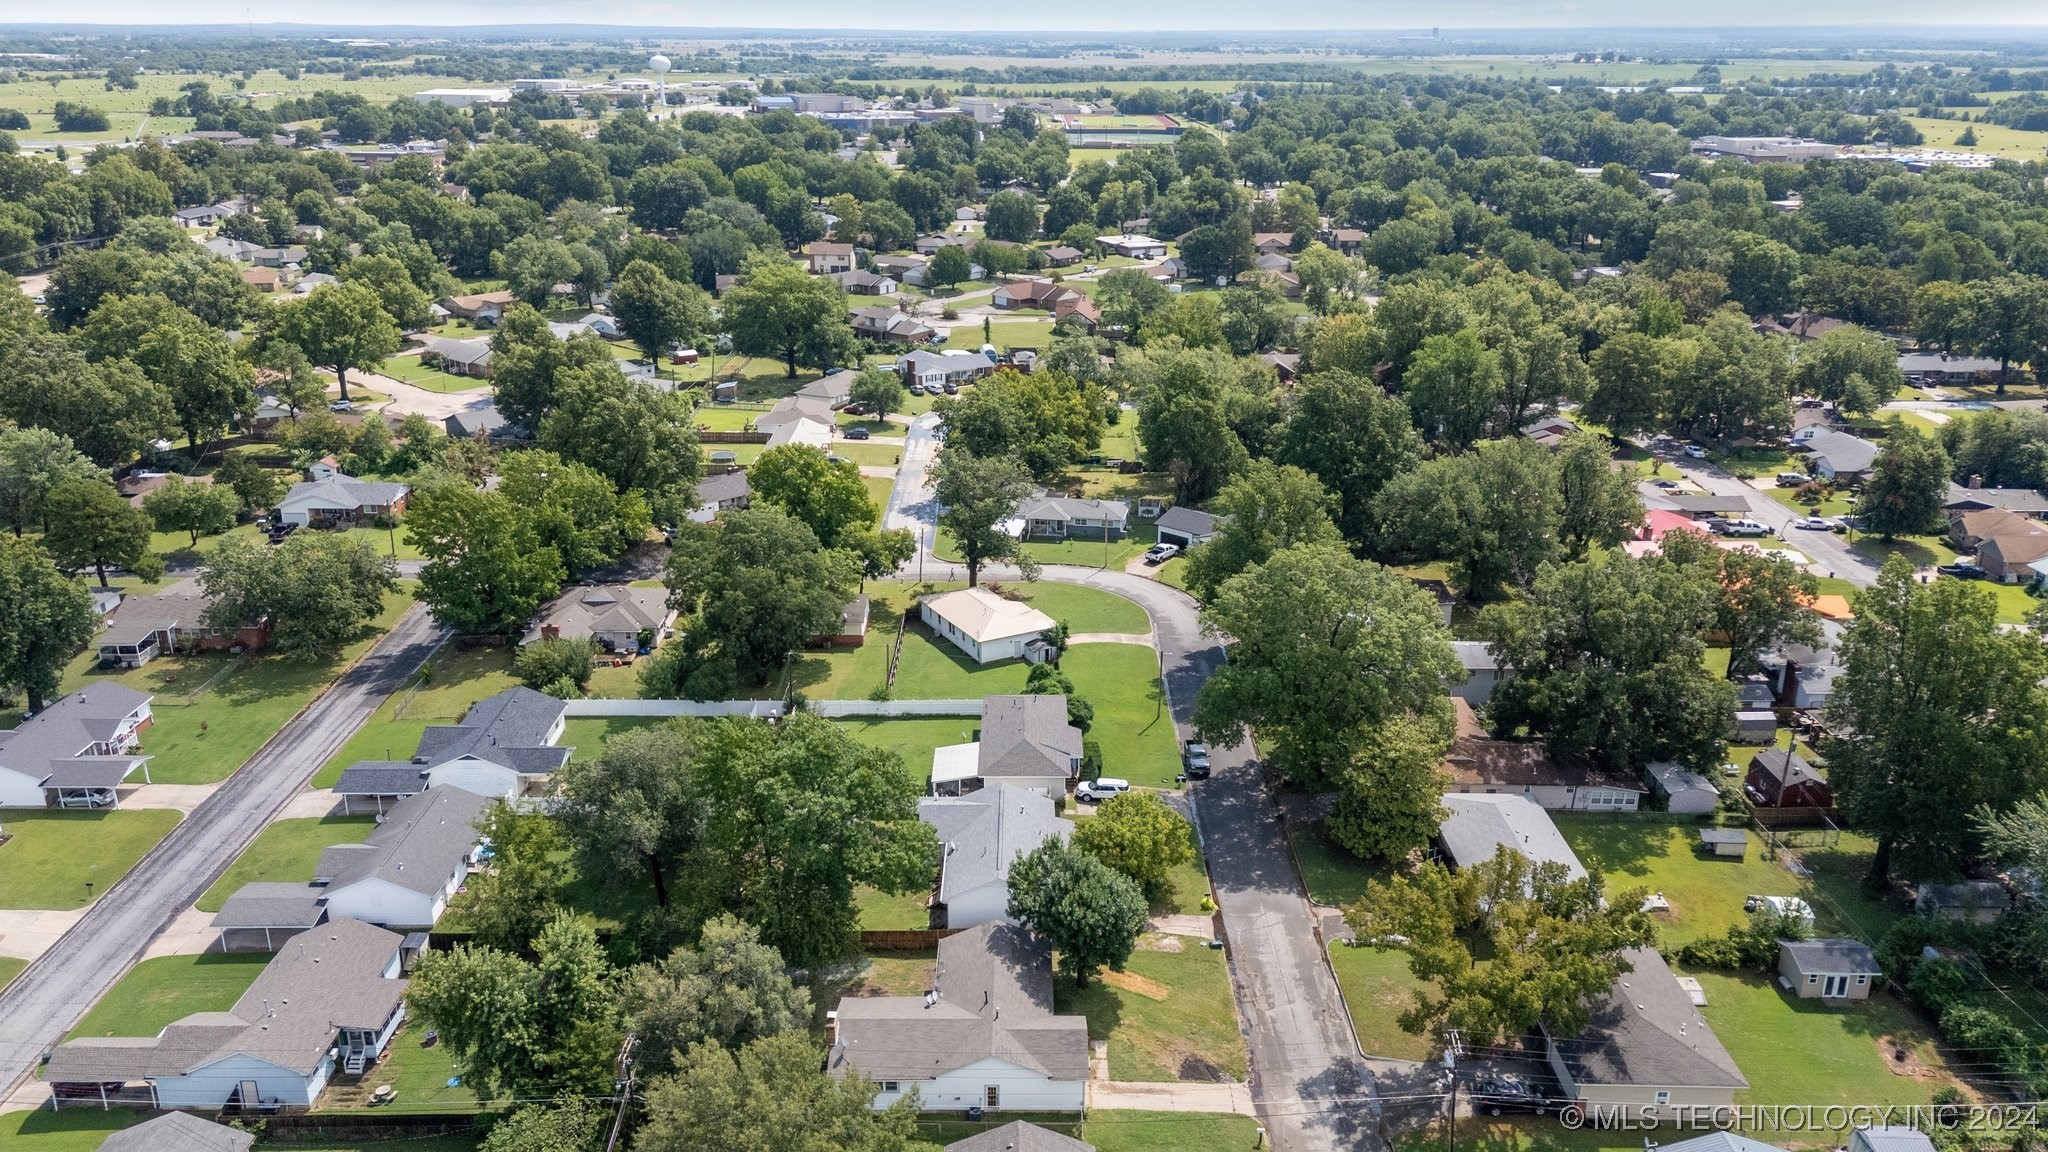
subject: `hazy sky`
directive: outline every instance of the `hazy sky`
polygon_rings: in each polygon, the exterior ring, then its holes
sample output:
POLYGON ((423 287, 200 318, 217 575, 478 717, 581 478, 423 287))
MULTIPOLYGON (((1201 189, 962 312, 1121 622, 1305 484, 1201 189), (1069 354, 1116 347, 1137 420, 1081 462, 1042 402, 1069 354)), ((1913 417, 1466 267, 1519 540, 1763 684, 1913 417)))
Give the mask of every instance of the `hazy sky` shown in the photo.
POLYGON ((1907 0, 1717 0, 1713 3, 1629 0, 1283 0, 1256 5, 1240 0, 1034 0, 1013 4, 935 0, 767 0, 763 2, 677 3, 664 0, 180 0, 71 0, 56 7, 0 4, 0 19, 46 19, 115 23, 311 22, 420 24, 595 23, 687 27, 842 27, 945 30, 1378 29, 1426 26, 1504 28, 1585 25, 1599 26, 1800 25, 1911 23, 1935 19, 1947 22, 2048 24, 2048 5, 2039 0, 1977 0, 1962 10, 1935 11, 1907 0))

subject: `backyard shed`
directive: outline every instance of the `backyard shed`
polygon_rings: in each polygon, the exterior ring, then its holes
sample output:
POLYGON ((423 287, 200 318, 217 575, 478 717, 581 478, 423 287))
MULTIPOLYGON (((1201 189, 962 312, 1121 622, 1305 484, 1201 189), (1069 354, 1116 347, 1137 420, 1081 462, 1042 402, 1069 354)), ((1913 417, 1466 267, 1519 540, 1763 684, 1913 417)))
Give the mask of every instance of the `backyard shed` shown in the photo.
POLYGON ((1741 859, 1745 857, 1748 845, 1748 833, 1741 829, 1701 829, 1699 835, 1702 845, 1708 853, 1715 856, 1741 859))
POLYGON ((1875 980, 1881 975, 1882 970, 1871 948, 1856 939, 1831 938, 1800 941, 1782 940, 1778 967, 1781 981, 1796 996, 1803 999, 1861 1000, 1868 999, 1875 980))

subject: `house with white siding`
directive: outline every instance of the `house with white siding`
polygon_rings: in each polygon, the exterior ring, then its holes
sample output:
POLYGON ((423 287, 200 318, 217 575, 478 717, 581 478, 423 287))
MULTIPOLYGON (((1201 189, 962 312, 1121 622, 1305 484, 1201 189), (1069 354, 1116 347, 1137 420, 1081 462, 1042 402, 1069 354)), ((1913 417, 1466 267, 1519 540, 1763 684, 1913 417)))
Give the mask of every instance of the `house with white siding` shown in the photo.
POLYGON ((410 761, 359 761, 344 770, 333 790, 343 797, 346 812, 383 812, 398 801, 438 787, 460 788, 486 798, 513 800, 541 795, 574 749, 555 746, 566 728, 566 705, 561 700, 522 686, 508 689, 474 704, 458 724, 426 727, 410 761))
POLYGON ((477 823, 491 802, 485 797, 455 786, 426 791, 395 804, 364 843, 335 845, 322 852, 312 883, 324 890, 320 898, 329 920, 354 919, 389 927, 420 930, 433 927, 480 857, 477 823))
POLYGON ((152 724, 151 696, 117 683, 97 683, 54 701, 10 731, 0 732, 0 808, 106 808, 118 805, 118 788, 140 770, 148 783, 147 756, 138 753, 142 733, 152 724))
POLYGON ((119 1103, 211 1111, 234 1104, 249 1109, 305 1110, 314 1106, 335 1074, 358 1075, 377 1062, 404 1021, 406 941, 396 933, 346 918, 305 934, 275 956, 230 1010, 185 1016, 151 1037, 77 1037, 54 1048, 42 1072, 57 1107, 119 1103))
POLYGON ((1026 657, 1028 644, 1040 639, 1057 625, 1051 617, 1023 602, 1008 600, 982 588, 968 588, 925 597, 919 604, 920 619, 931 629, 981 664, 1026 657))
POLYGON ((1052 839, 1069 840, 1074 824, 1056 815, 1053 800, 1041 791, 1020 788, 996 779, 979 790, 955 797, 928 798, 919 803, 919 819, 934 828, 941 847, 940 871, 932 906, 934 923, 946 928, 963 929, 1007 918, 1009 870, 1016 859, 1052 839))
POLYGON ((1452 697, 1456 720, 1456 737, 1443 762, 1452 780, 1449 792, 1461 794, 1521 796, 1548 810, 1578 810, 1602 812, 1636 812, 1647 789, 1639 779, 1604 771, 1579 757, 1563 762, 1554 759, 1543 741, 1499 738, 1489 734, 1465 699, 1452 697))
POLYGON ((871 1107, 880 1111, 915 1090, 923 1112, 958 1112, 966 1109, 1077 1112, 1084 1108, 1091 1059, 1085 1017, 1053 1015, 1052 947, 1042 938, 1015 924, 990 922, 940 940, 933 987, 921 996, 843 998, 827 1019, 828 1072, 838 1078, 857 1071, 880 1086, 871 1107))

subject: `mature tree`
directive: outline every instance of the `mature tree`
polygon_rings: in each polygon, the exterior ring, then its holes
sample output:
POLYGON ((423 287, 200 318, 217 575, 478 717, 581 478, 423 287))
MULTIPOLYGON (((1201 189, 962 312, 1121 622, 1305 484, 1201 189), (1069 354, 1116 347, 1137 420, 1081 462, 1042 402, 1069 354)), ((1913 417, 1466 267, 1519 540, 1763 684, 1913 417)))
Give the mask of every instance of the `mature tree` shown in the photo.
POLYGON ((1901 422, 1887 435, 1857 502, 1858 527, 1888 540, 1896 536, 1924 533, 1934 529, 1940 518, 1950 473, 1949 458, 1938 441, 1901 422))
POLYGON ((220 484, 191 482, 181 476, 171 475, 161 487, 144 497, 141 509, 150 516, 158 531, 167 532, 184 531, 188 533, 195 548, 202 534, 211 535, 227 532, 235 526, 243 502, 232 487, 220 484))
POLYGON ((566 369, 557 375, 556 406, 538 425, 539 446, 602 473, 620 493, 639 490, 663 521, 673 520, 689 497, 689 490, 702 471, 691 404, 685 396, 660 390, 625 376, 612 363, 601 366, 566 369))
POLYGON ((969 586, 978 584, 983 566, 990 562, 1006 562, 1016 565, 1028 579, 1036 576, 1036 566, 1017 541, 1000 527, 1034 489, 1029 471, 1019 462, 1009 457, 979 457, 956 447, 943 449, 932 471, 935 496, 941 507, 937 526, 950 534, 966 566, 969 586))
POLYGON ((1495 726, 1510 731, 1522 726, 1545 737, 1556 754, 1588 756, 1621 771, 1633 771, 1652 761, 1673 760, 1698 769, 1718 763, 1733 698, 1732 686, 1705 670, 1703 635, 1716 619, 1716 593, 1692 568, 1658 556, 1635 558, 1610 554, 1579 562, 1544 567, 1525 598, 1490 605, 1481 613, 1480 628, 1503 672, 1512 671, 1493 696, 1491 711, 1495 726))
POLYGON ((1869 880, 1885 885, 1894 872, 1917 878, 1956 870, 1973 859, 1972 813, 1987 807, 1996 813, 2048 784, 2048 689, 2048 657, 2035 636, 2000 628, 1995 597, 1971 584, 1949 580, 1918 584, 1907 561, 1895 556, 1886 563, 1875 585, 1858 596, 1857 614, 1840 643, 1841 672, 1826 712, 1837 735, 1828 745, 1829 780, 1851 824, 1877 837, 1869 880))
POLYGON ((1413 469, 1420 462, 1423 445, 1404 404, 1368 380, 1340 370, 1321 370, 1308 375, 1294 390, 1275 450, 1275 460, 1309 471, 1337 496, 1335 522, 1353 546, 1367 545, 1377 534, 1372 502, 1388 481, 1413 469))
POLYGON ((1765 337, 1754 332, 1746 318, 1729 309, 1710 316, 1698 329, 1687 329, 1682 349, 1675 349, 1665 363, 1670 372, 1668 392, 1671 418, 1694 434, 1707 437, 1740 436, 1764 437, 1781 434, 1790 420, 1788 385, 1791 371, 1789 339, 1765 337))
POLYGON ((1291 465, 1276 465, 1264 460, 1252 462, 1246 470, 1227 485, 1212 504, 1212 510, 1223 519, 1214 538, 1191 553, 1186 578, 1189 590, 1207 600, 1223 581, 1251 567, 1263 564, 1278 552, 1296 545, 1334 543, 1342 539, 1330 515, 1334 501, 1317 478, 1291 465))
POLYGON ((67 482, 107 482, 106 472, 77 449, 68 437, 53 431, 34 427, 0 430, 0 518, 19 538, 26 529, 46 530, 45 504, 52 489, 67 482))
POLYGON ((791 443, 765 451, 748 471, 749 485, 755 500, 781 508, 785 513, 808 526, 825 548, 847 548, 858 534, 873 529, 879 514, 857 467, 850 461, 832 461, 821 448, 791 443))
POLYGON ((1213 495, 1263 447, 1274 416, 1273 377, 1214 349, 1167 349, 1149 351, 1130 371, 1140 419, 1138 434, 1141 453, 1148 470, 1170 472, 1175 482, 1176 499, 1183 503, 1201 502, 1213 495))
POLYGON ((1093 817, 1078 824, 1073 835, 1074 844, 1140 885, 1148 900, 1157 901, 1172 895, 1171 871, 1194 860, 1193 832, 1186 818, 1165 803, 1156 792, 1131 792, 1115 795, 1101 804, 1093 817))
POLYGON ((1272 750, 1273 763, 1295 781, 1312 786, 1324 780, 1332 766, 1348 762, 1366 734, 1396 717, 1444 709, 1443 684, 1461 673, 1435 603, 1404 578, 1326 543, 1290 548, 1224 582, 1202 615, 1207 630, 1234 638, 1230 661, 1208 680, 1198 700, 1196 730, 1211 743, 1234 744, 1247 726, 1272 750))
POLYGON ((1041 846, 1017 858, 1009 867, 1007 915, 1049 939, 1057 952, 1059 970, 1084 988, 1102 966, 1121 973, 1145 926, 1147 906, 1140 884, 1082 847, 1049 837, 1041 846))
POLYGON ((593 663, 600 650, 595 640, 589 636, 577 637, 554 636, 542 638, 521 646, 513 661, 513 672, 527 687, 565 699, 580 697, 594 672, 593 663))
POLYGON ((108 587, 107 568, 128 568, 147 578, 162 572, 162 559, 150 551, 152 528, 149 516, 132 506, 109 485, 98 481, 72 480, 55 486, 46 498, 45 512, 49 525, 43 541, 61 568, 72 571, 94 568, 101 588, 108 587))
POLYGON ((210 442, 228 430, 239 413, 248 410, 254 398, 251 369, 236 353, 224 334, 206 327, 187 313, 180 322, 157 327, 142 337, 132 356, 145 373, 168 391, 178 422, 196 454, 202 439, 210 442))
POLYGON ((127 466, 155 441, 177 426, 168 391, 125 358, 90 362, 60 336, 42 334, 4 347, 8 370, 0 375, 0 415, 23 427, 39 427, 67 437, 94 462, 104 467, 127 466))
POLYGON ((521 954, 531 952, 532 943, 561 910, 561 894, 566 878, 560 859, 568 847, 555 819, 547 813, 521 808, 498 799, 477 822, 480 833, 494 848, 487 870, 470 875, 464 920, 471 928, 475 944, 521 954))
POLYGON ((672 346, 699 346, 713 326, 709 296, 693 284, 677 282, 652 263, 638 259, 622 268, 609 294, 609 307, 622 329, 649 360, 658 363, 672 346))
POLYGON ((1821 638, 1820 625, 1810 606, 1820 590, 1817 578, 1789 560, 1750 549, 1724 550, 1701 532, 1667 533, 1662 548, 1663 555, 1679 564, 1693 567, 1715 596, 1713 631, 1726 637, 1730 650, 1729 673, 1737 677, 1757 670, 1760 655, 1785 644, 1818 644, 1821 638))
POLYGON ((21 687, 32 711, 41 709, 46 701, 58 693, 60 676, 74 655, 93 639, 100 622, 89 593, 81 584, 60 574, 43 548, 30 541, 0 537, 0 683, 21 687))
POLYGON ((803 267, 775 253, 750 259, 740 280, 720 301, 724 322, 732 337, 734 350, 746 354, 781 358, 792 378, 800 367, 827 369, 852 360, 853 339, 844 295, 833 281, 808 276, 803 267))
POLYGON ((787 1034, 755 1041, 732 1053, 708 1041, 698 1044, 682 1057, 676 1074, 653 1081, 646 1094, 646 1118, 633 1143, 634 1152, 793 1152, 797 1150, 860 1152, 912 1152, 929 1146, 918 1142, 918 1105, 908 1093, 881 1111, 871 1108, 879 1087, 856 1071, 842 1077, 827 1072, 823 1055, 803 1034, 787 1034))
POLYGON ((956 245, 949 245, 939 249, 931 255, 925 270, 926 282, 933 287, 944 289, 953 287, 973 277, 973 260, 966 248, 956 245))
POLYGON ((1327 315, 1346 307, 1354 306, 1364 282, 1364 271, 1358 262, 1329 248, 1319 240, 1310 244, 1294 258, 1294 272, 1300 280, 1304 301, 1316 312, 1327 315))
POLYGON ((685 217, 691 210, 701 208, 711 195, 702 176, 685 163, 643 166, 633 175, 627 196, 634 223, 647 230, 671 230, 681 227, 685 217))
POLYGON ((697 753, 699 728, 682 721, 626 731, 608 741, 596 759, 572 759, 562 770, 561 801, 556 813, 581 874, 647 880, 659 909, 672 906, 687 859, 701 835, 700 811, 688 789, 691 766, 697 753))
POLYGON ((861 370, 850 390, 850 401, 864 407, 872 418, 879 420, 903 410, 908 402, 908 392, 900 374, 869 367, 861 370))
POLYGON ((424 331, 432 322, 432 300, 424 289, 412 279, 403 262, 393 255, 367 254, 353 258, 341 267, 338 278, 343 282, 364 284, 375 292, 384 311, 403 332, 424 331))
POLYGON ((554 1104, 529 1104, 495 1122, 479 1147, 479 1152, 588 1152, 600 1140, 611 1115, 600 1102, 593 1100, 564 1100, 554 1104))
POLYGON ((1543 564, 1559 556, 1563 511, 1554 455, 1529 439, 1484 442, 1467 455, 1438 457, 1391 481, 1382 489, 1375 506, 1382 523, 1380 540, 1387 551, 1450 561, 1450 578, 1463 594, 1475 600, 1497 599, 1510 588, 1527 587, 1543 564))
POLYGON ((1589 359, 1594 388, 1583 409, 1586 416, 1605 425, 1616 436, 1633 436, 1663 428, 1670 405, 1671 357, 1684 346, 1637 332, 1622 332, 1601 346, 1589 359))
POLYGON ((917 554, 917 539, 915 534, 908 528, 888 529, 872 528, 853 533, 842 546, 854 553, 859 563, 863 590, 867 580, 878 579, 892 575, 917 554))
POLYGON ((545 308, 557 284, 572 281, 578 270, 577 256, 567 243, 538 234, 528 234, 514 239, 501 253, 502 269, 509 290, 521 300, 536 308, 545 308))
POLYGON ((1466 448, 1481 436, 1499 404, 1503 387, 1500 358, 1481 343, 1475 330, 1464 329, 1452 335, 1432 335, 1424 340, 1401 379, 1415 424, 1427 439, 1458 449, 1466 448))
POLYGON ((461 633, 515 637, 523 632, 539 607, 558 592, 566 577, 559 553, 543 545, 530 519, 501 494, 482 492, 465 483, 453 480, 415 488, 404 519, 408 539, 427 561, 419 576, 419 599, 430 607, 437 621, 461 633))
POLYGON ((383 309, 379 293, 363 283, 335 283, 319 286, 303 298, 278 305, 271 315, 269 336, 298 347, 313 364, 333 370, 343 399, 348 399, 346 372, 352 368, 373 372, 384 357, 398 350, 401 341, 398 326, 383 309))
POLYGON ((856 949, 858 918, 854 886, 864 883, 891 893, 928 889, 939 851, 931 827, 917 820, 919 786, 894 753, 864 745, 832 722, 801 712, 772 727, 750 719, 724 718, 704 723, 691 769, 691 787, 704 817, 701 845, 689 878, 694 902, 704 913, 723 908, 760 927, 762 939, 794 964, 809 965, 846 956, 856 949))
POLYGON ((1613 447, 1604 437, 1586 431, 1569 434, 1557 453, 1557 480, 1561 501, 1560 541, 1572 558, 1582 557, 1592 545, 1611 549, 1632 536, 1643 519, 1642 503, 1636 488, 1634 470, 1624 472, 1614 468, 1613 447))
POLYGON ((1897 363, 1898 351, 1891 341, 1879 333, 1847 324, 1826 331, 1818 339, 1798 347, 1792 375, 1792 385, 1802 394, 1837 404, 1850 413, 1867 413, 1872 407, 1853 403, 1858 399, 1869 399, 1881 403, 1889 400, 1905 383, 1897 363), (1851 380, 1860 379, 1866 387, 1864 396, 1856 397, 1851 380))
POLYGON ((686 1051, 705 1040, 731 1050, 763 1038, 806 1030, 812 1007, 808 991, 793 984, 780 951, 761 942, 758 928, 723 912, 706 922, 695 945, 674 951, 661 961, 642 964, 628 973, 621 993, 630 1030, 638 1037, 641 1074, 652 1076, 673 1072, 686 1051))
POLYGON ((1013 191, 1002 191, 991 197, 986 206, 985 234, 992 239, 1021 243, 1031 241, 1039 230, 1039 213, 1033 197, 1013 191))
POLYGON ((852 554, 824 548, 808 526, 773 506, 764 504, 725 514, 719 524, 684 523, 678 528, 668 566, 669 603, 685 618, 679 634, 646 673, 648 685, 696 699, 719 699, 744 685, 765 685, 810 638, 833 633, 859 579, 852 554))
POLYGON ((1331 772, 1338 795, 1324 826, 1333 841, 1362 859, 1399 862, 1432 839, 1445 816, 1440 800, 1447 788, 1448 775, 1441 766, 1449 747, 1450 727, 1440 716, 1397 717, 1367 732, 1349 759, 1331 772))
POLYGON ((652 525, 647 502, 638 491, 619 492, 607 477, 588 465, 565 460, 545 449, 531 449, 505 455, 498 465, 498 490, 524 517, 538 537, 561 557, 563 570, 569 579, 614 560, 648 536, 652 525))
POLYGON ((1027 376, 1004 368, 957 397, 941 397, 932 407, 944 423, 946 443, 981 457, 1011 457, 1020 460, 1040 481, 1050 481, 1098 446, 1106 427, 1104 411, 1107 403, 1099 386, 1082 386, 1054 372, 1035 372, 1027 376))
POLYGON ((2048 342, 2048 282, 2038 277, 2010 274, 1997 279, 1982 280, 1972 285, 1973 321, 1970 330, 1972 348, 2001 361, 1997 390, 2002 396, 2012 361, 2025 359, 2048 342))
POLYGON ((1145 319, 1171 302, 1172 294, 1166 286, 1152 279, 1140 269, 1126 268, 1107 272, 1097 282, 1093 298, 1101 309, 1103 325, 1127 333, 1136 333, 1145 319))
POLYGON ((1913 297, 1913 331, 1923 345, 1934 344, 1944 353, 1952 352, 1959 342, 1966 343, 1975 323, 1975 297, 1968 286, 1951 281, 1932 281, 1919 286, 1913 297))
POLYGON ((1431 1036, 1452 1027, 1469 1043, 1494 1043, 1520 1035, 1542 1022, 1559 1035, 1574 1036, 1587 1022, 1588 1004, 1632 968, 1625 952, 1652 943, 1656 927, 1642 906, 1647 893, 1639 889, 1609 894, 1598 871, 1574 880, 1558 862, 1534 863, 1504 844, 1493 857, 1452 873, 1438 862, 1426 863, 1414 874, 1371 884, 1363 898, 1343 910, 1358 939, 1407 953, 1411 973, 1421 982, 1412 1007, 1398 1018, 1405 1032, 1431 1036))
POLYGON ((426 952, 413 971, 406 998, 409 1009, 441 1035, 465 1080, 481 1097, 546 1095, 555 1092, 580 1095, 610 1091, 621 1036, 615 979, 590 925, 562 912, 541 931, 534 944, 535 959, 464 943, 447 952, 426 952))
POLYGON ((565 341, 555 337, 543 315, 521 304, 508 311, 490 336, 491 370, 496 406, 508 422, 533 432, 540 427, 542 419, 556 407, 558 378, 571 369, 601 369, 615 366, 611 348, 593 332, 578 332, 565 341))
POLYGON ((272 645, 280 654, 301 659, 330 659, 362 634, 364 626, 382 612, 385 597, 397 588, 396 564, 365 540, 314 534, 297 534, 273 549, 242 539, 226 539, 207 556, 199 580, 213 600, 207 611, 208 626, 229 633, 252 620, 270 619, 272 645))

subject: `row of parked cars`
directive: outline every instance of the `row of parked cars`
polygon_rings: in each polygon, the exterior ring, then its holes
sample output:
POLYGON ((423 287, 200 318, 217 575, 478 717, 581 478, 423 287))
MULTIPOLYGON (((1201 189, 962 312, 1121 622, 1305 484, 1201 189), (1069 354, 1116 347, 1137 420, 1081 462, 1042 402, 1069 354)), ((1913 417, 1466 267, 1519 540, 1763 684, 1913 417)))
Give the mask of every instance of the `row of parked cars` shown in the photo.
MULTIPOLYGON (((1116 795, 1130 791, 1131 786, 1127 779, 1099 777, 1079 785, 1076 791, 1077 799, 1091 803, 1099 803, 1116 795)), ((1199 741, 1186 741, 1182 751, 1183 774, 1186 779, 1207 779, 1212 771, 1207 746, 1199 741)))

